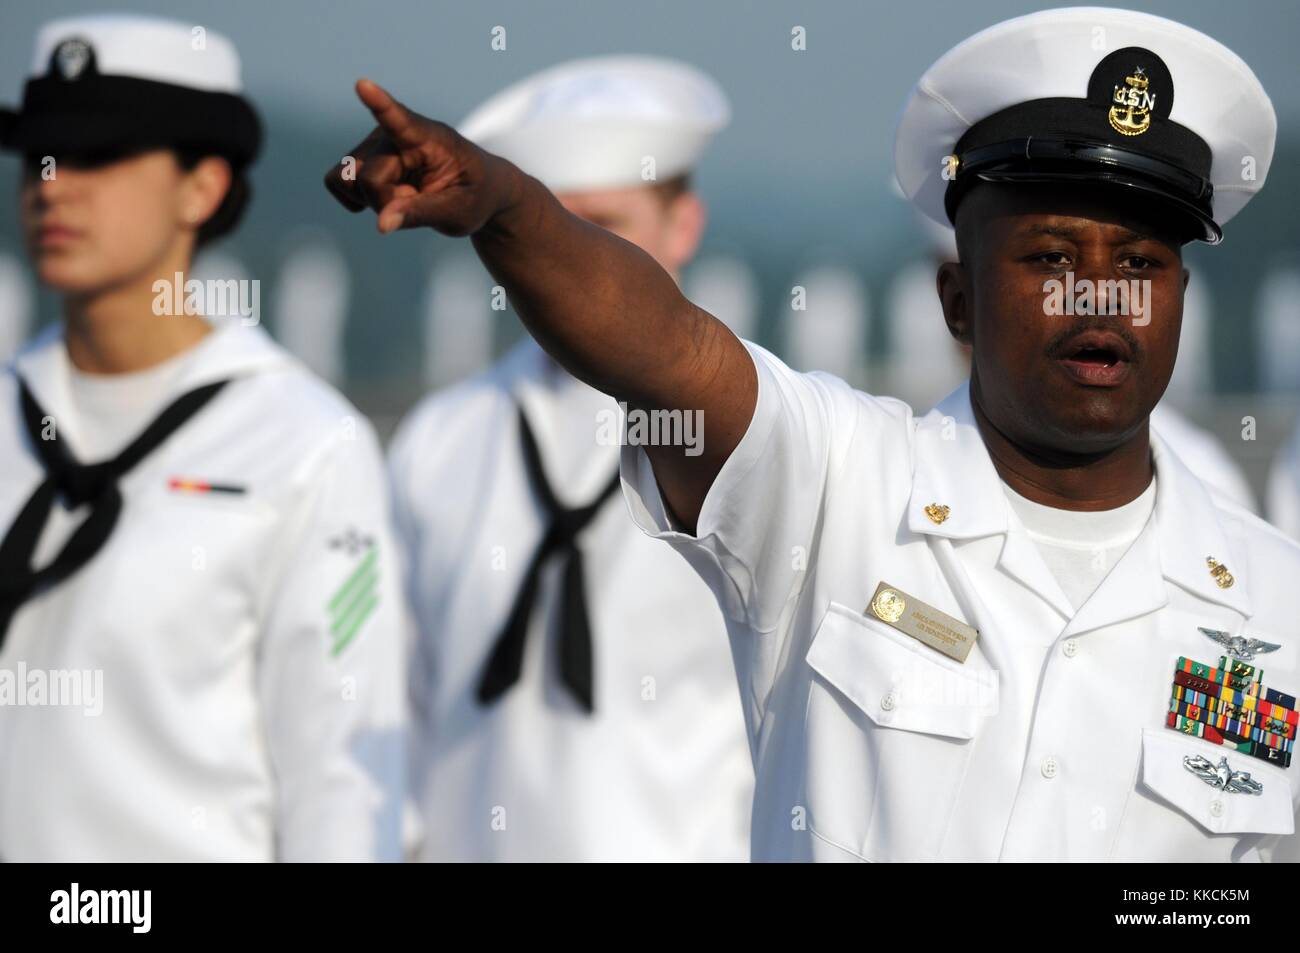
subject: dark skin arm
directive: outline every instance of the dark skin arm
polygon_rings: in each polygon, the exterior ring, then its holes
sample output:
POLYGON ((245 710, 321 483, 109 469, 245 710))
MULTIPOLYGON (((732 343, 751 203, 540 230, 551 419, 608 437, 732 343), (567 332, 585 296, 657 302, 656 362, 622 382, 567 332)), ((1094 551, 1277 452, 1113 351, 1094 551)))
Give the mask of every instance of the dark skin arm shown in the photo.
POLYGON ((379 124, 350 154, 356 165, 339 164, 325 175, 326 188, 350 211, 375 210, 381 233, 424 226, 454 237, 470 237, 478 256, 509 297, 528 330, 551 356, 579 379, 627 403, 630 409, 702 411, 704 440, 701 454, 687 457, 682 447, 646 446, 663 497, 681 525, 693 532, 704 500, 715 477, 744 434, 756 405, 757 379, 751 359, 740 341, 716 318, 687 300, 669 275, 642 249, 569 213, 543 185, 508 162, 481 149, 444 124, 413 113, 372 82, 360 80, 355 91, 379 124))

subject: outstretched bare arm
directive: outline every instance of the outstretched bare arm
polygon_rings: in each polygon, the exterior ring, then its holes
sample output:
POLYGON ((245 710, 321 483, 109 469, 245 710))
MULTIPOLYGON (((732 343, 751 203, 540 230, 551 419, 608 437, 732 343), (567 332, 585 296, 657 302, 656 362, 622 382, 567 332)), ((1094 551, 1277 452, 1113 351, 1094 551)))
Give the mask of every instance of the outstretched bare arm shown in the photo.
POLYGON ((580 379, 638 409, 700 411, 703 424, 703 443, 700 454, 688 457, 683 447, 646 446, 664 498, 682 524, 693 530, 710 485, 747 428, 755 405, 758 379, 742 343, 716 318, 689 302, 653 258, 634 245, 569 213, 542 184, 505 160, 484 151, 447 126, 408 110, 377 85, 362 79, 356 91, 379 124, 343 163, 326 174, 326 187, 349 210, 374 209, 381 233, 426 226, 451 236, 469 236, 488 271, 502 285, 528 330, 557 361, 580 379))

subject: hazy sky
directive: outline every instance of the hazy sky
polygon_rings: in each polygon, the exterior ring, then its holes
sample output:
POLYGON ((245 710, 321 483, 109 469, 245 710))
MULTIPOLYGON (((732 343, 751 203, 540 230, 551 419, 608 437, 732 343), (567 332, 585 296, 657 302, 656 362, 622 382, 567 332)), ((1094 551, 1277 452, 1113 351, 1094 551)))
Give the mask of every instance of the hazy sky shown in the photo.
MULTIPOLYGON (((785 180, 813 204, 834 209, 841 197, 819 196, 818 183, 855 181, 865 196, 888 187, 893 125, 903 98, 925 67, 962 38, 1004 18, 1059 4, 1003 0, 910 0, 903 2, 698 0, 457 2, 442 0, 324 0, 230 0, 216 4, 181 0, 135 0, 96 6, 168 15, 230 34, 242 53, 247 87, 268 114, 293 110, 304 122, 358 129, 366 124, 350 89, 359 74, 384 82, 412 106, 446 120, 456 121, 489 93, 534 70, 569 57, 616 52, 667 54, 695 63, 715 75, 732 98, 735 120, 708 156, 700 173, 706 183, 724 168, 727 188, 758 187, 768 193, 785 180), (800 54, 790 50, 790 28, 797 23, 807 29, 808 49, 800 54), (492 51, 489 31, 499 24, 507 30, 507 51, 492 51)), ((1295 44, 1300 35, 1300 4, 1287 0, 1224 3, 1219 0, 1143 1, 1128 6, 1177 18, 1223 41, 1251 64, 1274 99, 1284 133, 1300 116, 1295 44)), ((20 91, 35 26, 51 17, 88 10, 87 2, 5 0, 0 10, 0 101, 14 101, 20 91)))
MULTIPOLYGON (((16 102, 30 63, 33 33, 44 20, 100 8, 157 13, 228 34, 241 51, 246 87, 268 122, 267 144, 253 174, 255 197, 248 219, 230 244, 264 276, 272 272, 297 226, 326 229, 344 246, 355 273, 349 361, 370 373, 395 367, 409 372, 413 293, 427 273, 429 259, 453 243, 428 234, 382 240, 334 206, 320 188, 321 173, 366 133, 371 125, 351 89, 356 76, 371 76, 419 111, 455 123, 489 94, 538 69, 577 56, 627 52, 667 55, 694 63, 715 75, 732 100, 734 122, 715 141, 697 171, 696 183, 713 211, 705 249, 738 251, 754 264, 773 295, 801 265, 829 260, 846 262, 879 290, 902 262, 923 253, 924 239, 909 208, 891 194, 893 132, 899 108, 924 68, 960 40, 1002 19, 1059 4, 1006 0, 908 0, 904 2, 685 0, 626 2, 519 0, 451 3, 444 0, 225 0, 128 0, 124 3, 0 0, 0 102, 16 102), (796 24, 807 31, 807 51, 792 52, 789 35, 796 24), (506 28, 507 50, 494 52, 489 41, 495 26, 506 28)), ((1277 106, 1283 161, 1275 162, 1264 195, 1242 214, 1226 244, 1203 258, 1232 322, 1220 326, 1227 386, 1241 386, 1251 378, 1248 349, 1229 347, 1263 272, 1278 254, 1294 255, 1300 90, 1295 43, 1300 37, 1300 3, 1290 0, 1225 3, 1220 0, 1142 0, 1129 6, 1182 20, 1229 45, 1253 67, 1277 106)), ((0 163, 0 251, 17 248, 13 196, 17 162, 0 163)))

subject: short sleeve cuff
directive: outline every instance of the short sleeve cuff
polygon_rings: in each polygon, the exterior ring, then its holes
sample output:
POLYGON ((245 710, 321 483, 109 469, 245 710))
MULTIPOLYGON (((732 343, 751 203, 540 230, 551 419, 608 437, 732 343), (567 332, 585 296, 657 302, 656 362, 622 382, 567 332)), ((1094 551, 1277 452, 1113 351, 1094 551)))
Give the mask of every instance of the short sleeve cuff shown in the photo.
POLYGON ((620 472, 622 489, 633 520, 643 532, 655 538, 679 538, 685 540, 700 540, 713 534, 727 508, 727 499, 743 488, 744 481, 762 455, 781 409, 775 381, 761 350, 749 342, 742 340, 754 364, 758 380, 756 406, 744 436, 725 462, 711 486, 700 512, 696 537, 681 531, 672 519, 662 498, 650 459, 641 446, 625 444, 620 449, 620 472))
POLYGON ((623 444, 620 454, 621 484, 630 514, 638 527, 649 536, 666 541, 682 554, 714 592, 724 613, 738 622, 746 618, 745 599, 754 589, 752 571, 724 542, 734 521, 746 519, 746 500, 752 501, 759 488, 747 485, 756 464, 763 456, 781 410, 778 388, 761 349, 744 341, 754 363, 758 381, 756 407, 745 434, 721 468, 706 497, 699 516, 696 536, 682 531, 672 519, 663 500, 650 460, 642 447, 623 444))

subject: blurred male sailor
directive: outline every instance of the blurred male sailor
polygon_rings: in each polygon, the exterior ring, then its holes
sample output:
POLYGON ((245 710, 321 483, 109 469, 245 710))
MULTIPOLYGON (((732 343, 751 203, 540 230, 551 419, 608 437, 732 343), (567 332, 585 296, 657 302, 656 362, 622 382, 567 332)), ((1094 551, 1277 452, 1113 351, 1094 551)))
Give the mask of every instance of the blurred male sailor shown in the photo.
MULTIPOLYGON (((679 555, 639 533, 617 491, 621 421, 616 401, 567 374, 529 338, 488 371, 422 402, 402 424, 390 454, 397 512, 408 549, 420 641, 414 665, 417 747, 412 771, 425 834, 421 857, 434 860, 747 860, 752 768, 723 620, 711 593, 679 555)), ((687 177, 711 138, 729 120, 726 97, 710 78, 683 64, 656 58, 621 56, 568 62, 525 79, 491 98, 460 124, 463 135, 509 158, 548 186, 573 213, 641 247, 675 278, 696 251, 707 216, 687 177)), ((674 432, 685 444, 694 439, 689 418, 674 432)))

